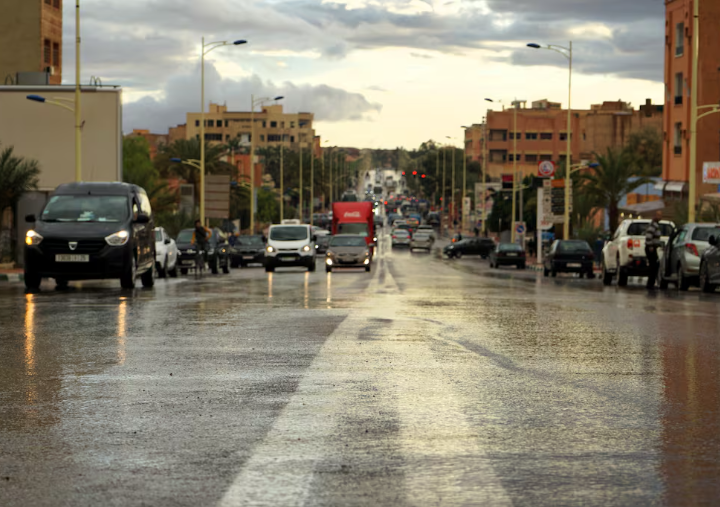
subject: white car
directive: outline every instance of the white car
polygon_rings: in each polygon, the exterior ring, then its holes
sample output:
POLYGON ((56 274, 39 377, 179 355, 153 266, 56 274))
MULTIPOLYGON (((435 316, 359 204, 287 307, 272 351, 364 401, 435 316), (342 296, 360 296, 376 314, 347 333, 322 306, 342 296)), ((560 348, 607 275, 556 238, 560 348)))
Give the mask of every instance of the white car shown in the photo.
POLYGON ((424 249, 430 251, 434 242, 434 239, 430 233, 430 232, 423 230, 419 230, 411 237, 410 246, 410 250, 417 249, 424 249))
POLYGON ((312 272, 316 270, 316 259, 315 236, 310 225, 304 224, 282 224, 269 226, 268 239, 265 253, 264 264, 266 272, 274 272, 277 267, 292 266, 300 266, 305 267, 312 272))
POLYGON ((172 278, 177 276, 178 249, 175 240, 170 237, 163 227, 155 227, 156 266, 158 277, 163 278, 169 274, 172 278))
MULTIPOLYGON (((602 253, 602 279, 604 285, 611 285, 613 279, 616 275, 618 279, 618 286, 626 286, 630 276, 649 276, 649 266, 645 253, 645 233, 652 220, 647 219, 629 219, 623 221, 618 227, 612 239, 605 244, 602 253)), ((662 220, 660 224, 661 232, 661 241, 666 244, 670 236, 676 227, 673 222, 662 220)), ((662 255, 662 248, 658 248, 658 255, 660 259, 662 255)))

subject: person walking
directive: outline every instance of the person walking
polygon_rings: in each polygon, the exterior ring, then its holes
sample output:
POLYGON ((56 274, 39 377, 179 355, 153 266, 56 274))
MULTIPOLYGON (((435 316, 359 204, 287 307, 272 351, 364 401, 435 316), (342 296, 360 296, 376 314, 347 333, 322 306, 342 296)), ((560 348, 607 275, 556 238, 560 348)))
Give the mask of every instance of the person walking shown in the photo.
POLYGON ((658 249, 662 247, 661 236, 661 231, 659 222, 662 218, 662 212, 658 210, 655 214, 645 233, 645 250, 646 256, 649 266, 649 274, 646 288, 649 290, 654 290, 659 265, 658 256, 658 249))

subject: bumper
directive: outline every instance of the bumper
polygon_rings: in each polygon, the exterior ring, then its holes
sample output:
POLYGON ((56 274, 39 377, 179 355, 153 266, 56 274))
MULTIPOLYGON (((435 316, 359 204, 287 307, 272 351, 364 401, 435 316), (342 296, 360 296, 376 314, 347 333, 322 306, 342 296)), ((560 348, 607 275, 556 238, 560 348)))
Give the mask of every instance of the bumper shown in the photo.
POLYGON ((647 258, 643 257, 635 257, 622 267, 622 268, 628 276, 649 276, 651 270, 648 262, 647 258))
POLYGON ((115 247, 107 246, 94 253, 88 253, 89 262, 56 262, 56 252, 42 250, 42 244, 38 246, 26 247, 24 257, 26 272, 31 272, 47 278, 62 278, 68 280, 84 280, 118 278, 122 275, 131 258, 131 249, 129 244, 121 247, 115 247))
POLYGON ((409 247, 412 244, 408 241, 409 242, 400 242, 394 241, 390 244, 394 247, 401 246, 409 247))
POLYGON ((325 264, 334 268, 342 268, 346 267, 351 268, 365 267, 371 264, 371 259, 368 257, 360 257, 351 259, 335 258, 325 258, 325 264), (329 264, 328 261, 332 261, 332 264, 329 264))
POLYGON ((494 263, 499 266, 502 265, 518 266, 526 264, 526 257, 514 257, 508 258, 502 257, 504 258, 497 258, 494 263))
POLYGON ((430 249, 432 245, 433 244, 428 242, 416 243, 412 242, 410 245, 411 248, 417 248, 430 249))
POLYGON ((276 253, 278 254, 264 256, 264 266, 271 266, 280 267, 285 266, 308 266, 315 263, 315 257, 311 255, 301 255, 298 253, 276 253))
POLYGON ((262 252, 259 253, 255 252, 240 252, 232 255, 233 261, 239 264, 258 263, 263 264, 266 255, 262 252))
POLYGON ((552 265, 553 269, 557 272, 570 273, 584 273, 593 271, 593 261, 554 261, 552 265))

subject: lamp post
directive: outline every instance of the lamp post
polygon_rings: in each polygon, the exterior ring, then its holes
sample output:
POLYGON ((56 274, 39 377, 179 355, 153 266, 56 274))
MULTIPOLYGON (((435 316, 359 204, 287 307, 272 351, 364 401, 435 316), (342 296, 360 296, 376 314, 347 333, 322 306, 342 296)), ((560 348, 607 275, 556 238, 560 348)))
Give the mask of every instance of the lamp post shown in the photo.
POLYGON ((440 152, 439 148, 436 147, 436 181, 435 198, 435 202, 437 206, 437 198, 439 191, 440 168, 440 152))
POLYGON ((237 40, 233 42, 223 41, 218 41, 205 43, 205 38, 202 36, 201 59, 201 101, 200 142, 201 151, 200 160, 200 218, 201 222, 205 227, 205 111, 204 98, 205 78, 204 65, 205 55, 217 48, 222 46, 233 45, 238 45, 245 44, 247 40, 237 40))
MULTIPOLYGON (((467 184, 466 180, 467 172, 467 141, 464 136, 463 143, 463 179, 461 209, 461 214, 464 228, 466 226, 465 221, 466 210, 465 207, 465 200, 467 192, 467 184)), ((462 129, 472 129, 472 127, 463 126, 462 129)), ((472 133, 471 135, 471 144, 472 142, 472 133)))
MULTIPOLYGON (((451 190, 451 200, 450 198, 451 207, 450 212, 452 216, 454 226, 454 222, 457 218, 455 198, 456 194, 455 183, 455 158, 456 148, 453 143, 452 150, 452 162, 450 190, 451 190)), ((446 136, 446 138, 452 141, 456 141, 456 138, 450 136, 446 136)))
MULTIPOLYGON (((572 139, 572 74, 573 52, 573 43, 571 40, 568 47, 556 45, 548 45, 544 46, 534 43, 527 44, 527 47, 535 49, 543 49, 557 52, 568 59, 569 65, 568 98, 567 127, 567 144, 566 155, 567 179, 569 179, 570 168, 572 164, 572 147, 571 143, 572 139)), ((570 183, 566 181, 565 188, 565 207, 563 235, 564 239, 569 239, 570 229, 569 219, 570 183)), ((697 7, 697 0, 694 5, 697 7)))
POLYGON ((280 212, 280 221, 284 220, 284 135, 281 133, 280 156, 280 212))
POLYGON ((482 162, 483 182, 483 200, 482 204, 483 216, 483 231, 484 235, 487 235, 486 196, 487 192, 486 184, 488 162, 487 159, 487 117, 483 120, 482 139, 483 143, 482 150, 482 156, 483 164, 482 162))
POLYGON ((255 132, 255 126, 254 115, 255 107, 271 100, 278 101, 284 98, 283 96, 277 96, 273 98, 267 97, 256 98, 251 94, 251 132, 250 136, 251 146, 250 156, 251 178, 251 215, 250 226, 251 234, 255 233, 254 218, 255 220, 255 171, 254 154, 255 132))

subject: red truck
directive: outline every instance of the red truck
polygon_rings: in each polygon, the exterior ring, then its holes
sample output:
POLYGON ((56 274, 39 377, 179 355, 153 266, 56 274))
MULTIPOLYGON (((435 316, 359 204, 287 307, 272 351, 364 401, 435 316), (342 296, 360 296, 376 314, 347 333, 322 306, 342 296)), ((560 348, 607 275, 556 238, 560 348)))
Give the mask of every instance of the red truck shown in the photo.
POLYGON ((373 206, 372 202, 367 201, 363 202, 337 202, 332 205, 333 216, 332 223, 332 234, 356 234, 364 236, 368 245, 374 244, 375 240, 375 232, 373 206))

